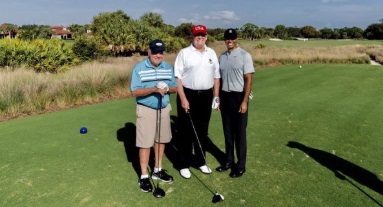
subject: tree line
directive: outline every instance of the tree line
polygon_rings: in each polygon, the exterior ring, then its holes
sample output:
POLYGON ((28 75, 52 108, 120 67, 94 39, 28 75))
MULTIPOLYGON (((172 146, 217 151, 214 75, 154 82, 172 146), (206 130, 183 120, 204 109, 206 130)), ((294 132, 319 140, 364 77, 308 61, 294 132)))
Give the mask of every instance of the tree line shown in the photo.
POLYGON ((375 23, 370 25, 364 30, 358 27, 354 27, 334 28, 334 29, 326 27, 318 30, 314 27, 309 25, 301 27, 287 27, 283 25, 278 25, 274 28, 259 27, 252 23, 247 23, 240 28, 238 28, 241 34, 239 35, 244 39, 253 40, 263 38, 278 38, 282 39, 307 38, 336 39, 360 39, 379 40, 383 39, 383 22, 381 19, 381 23, 375 23))
MULTIPOLYGON (((191 23, 183 23, 178 26, 169 25, 164 22, 161 15, 157 13, 150 12, 143 15, 137 20, 131 18, 121 10, 114 12, 109 12, 101 13, 93 18, 93 23, 84 25, 73 24, 69 26, 70 31, 73 32, 76 37, 83 36, 90 27, 95 36, 99 37, 103 44, 125 45, 128 50, 136 49, 140 50, 144 45, 147 38, 154 34, 163 38, 175 37, 188 38, 191 23)), ((252 40, 264 38, 278 38, 282 39, 303 38, 341 39, 383 39, 383 19, 380 19, 378 23, 371 24, 365 29, 357 27, 331 28, 326 27, 318 30, 314 27, 309 25, 301 27, 289 27, 280 24, 275 26, 274 28, 260 27, 253 23, 247 23, 238 28, 240 38, 245 39, 252 40)), ((12 33, 19 30, 18 38, 25 40, 30 40, 40 38, 51 38, 52 32, 49 25, 22 25, 21 27, 11 24, 6 24, 6 26, 0 29, 0 33, 8 32, 12 33)), ((222 40, 224 28, 209 28, 209 35, 218 40, 222 40)))
MULTIPOLYGON (((167 52, 176 52, 180 49, 190 44, 191 29, 192 23, 183 23, 177 26, 170 25, 165 23, 160 14, 151 12, 143 14, 138 20, 133 19, 121 10, 113 12, 104 12, 94 16, 91 24, 81 25, 73 24, 68 27, 73 34, 75 38, 72 50, 79 60, 84 61, 94 59, 108 55, 120 56, 141 55, 145 55, 148 48, 148 44, 152 39, 159 38, 163 40, 167 46, 167 52), (92 36, 85 35, 89 29, 92 31, 92 36)), ((383 19, 378 23, 374 23, 370 25, 364 30, 358 27, 330 28, 323 28, 318 30, 314 27, 309 25, 301 27, 287 27, 283 25, 277 25, 273 28, 260 27, 253 23, 246 23, 242 27, 236 28, 241 39, 252 40, 267 38, 278 38, 282 39, 307 38, 338 39, 383 39, 383 19)), ((26 41, 32 41, 38 39, 50 39, 52 35, 52 29, 47 25, 22 25, 21 27, 11 24, 6 24, 6 26, 0 28, 0 34, 8 33, 13 34, 17 32, 17 38, 26 41)), ((223 40, 223 34, 226 28, 208 28, 208 43, 217 40, 223 40)))

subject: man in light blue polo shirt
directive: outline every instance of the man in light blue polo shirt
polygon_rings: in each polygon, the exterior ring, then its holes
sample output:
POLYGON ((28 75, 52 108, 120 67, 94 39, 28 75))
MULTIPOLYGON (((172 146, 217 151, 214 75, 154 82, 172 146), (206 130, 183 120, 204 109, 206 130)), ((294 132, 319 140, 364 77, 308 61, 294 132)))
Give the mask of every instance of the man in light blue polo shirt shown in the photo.
POLYGON ((246 130, 248 118, 248 103, 252 85, 252 76, 255 71, 252 58, 250 54, 238 46, 238 38, 235 29, 227 29, 224 34, 224 38, 227 49, 219 58, 221 81, 221 89, 219 93, 220 97, 220 106, 225 140, 226 162, 215 169, 219 172, 222 172, 231 169, 229 176, 233 178, 241 177, 245 172, 247 148, 246 139, 246 130), (235 150, 238 161, 235 163, 235 150))
POLYGON ((131 83, 130 89, 134 97, 136 97, 137 106, 136 111, 137 116, 136 123, 136 146, 139 147, 139 155, 141 174, 139 181, 139 186, 143 192, 152 192, 152 187, 148 173, 148 166, 151 148, 154 146, 155 160, 154 172, 152 174, 152 179, 159 179, 164 182, 172 182, 174 178, 162 169, 162 159, 164 154, 165 144, 170 142, 172 138, 170 120, 170 116, 171 106, 169 102, 169 93, 177 93, 177 87, 174 75, 174 71, 171 65, 163 61, 165 49, 165 43, 161 40, 157 39, 150 42, 148 53, 148 58, 134 66, 132 70, 131 83))

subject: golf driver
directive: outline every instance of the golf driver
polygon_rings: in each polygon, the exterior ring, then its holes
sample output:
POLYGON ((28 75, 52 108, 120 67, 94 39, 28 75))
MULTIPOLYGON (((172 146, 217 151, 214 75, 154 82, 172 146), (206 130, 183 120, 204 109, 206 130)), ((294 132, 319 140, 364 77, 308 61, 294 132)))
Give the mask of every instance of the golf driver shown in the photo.
MULTIPOLYGON (((159 103, 159 109, 157 112, 157 117, 158 123, 157 121, 158 131, 158 135, 157 152, 157 156, 156 163, 158 167, 159 163, 159 157, 160 145, 161 129, 161 125, 162 101, 162 97, 160 94, 159 103)), ((159 180, 158 178, 157 183, 153 192, 153 195, 157 198, 161 198, 165 196, 165 194, 164 190, 159 187, 159 180)))
MULTIPOLYGON (((213 187, 215 191, 215 193, 211 192, 213 193, 212 203, 216 203, 224 200, 224 196, 218 193, 216 189, 214 179, 212 179, 212 173, 211 171, 210 176, 211 180, 213 185, 213 187)), ((206 163, 206 158, 203 152, 203 150, 194 125, 190 112, 187 112, 188 116, 189 116, 192 127, 194 132, 200 149, 202 154, 205 161, 206 163)))

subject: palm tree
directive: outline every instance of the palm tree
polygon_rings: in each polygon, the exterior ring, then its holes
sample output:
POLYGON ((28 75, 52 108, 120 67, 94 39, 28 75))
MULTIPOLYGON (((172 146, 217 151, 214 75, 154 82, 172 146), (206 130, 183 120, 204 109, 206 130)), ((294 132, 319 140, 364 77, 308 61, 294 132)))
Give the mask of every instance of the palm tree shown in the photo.
POLYGON ((161 15, 157 13, 149 12, 150 13, 146 13, 140 17, 140 21, 148 23, 151 26, 157 28, 163 28, 165 24, 163 20, 161 15))
POLYGON ((252 23, 248 23, 244 24, 241 28, 241 31, 244 36, 245 37, 250 40, 252 40, 258 36, 259 36, 259 27, 256 25, 252 23))

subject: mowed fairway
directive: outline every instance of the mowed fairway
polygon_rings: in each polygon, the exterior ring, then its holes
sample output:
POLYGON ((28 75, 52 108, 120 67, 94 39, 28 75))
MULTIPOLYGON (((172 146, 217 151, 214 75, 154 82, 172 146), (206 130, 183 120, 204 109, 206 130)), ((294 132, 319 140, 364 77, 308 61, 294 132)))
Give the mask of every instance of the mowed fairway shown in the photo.
MULTIPOLYGON (((197 169, 192 169, 192 178, 188 180, 183 179, 168 158, 164 159, 164 167, 176 180, 171 184, 159 184, 166 193, 165 198, 157 199, 150 193, 141 193, 137 183, 138 178, 132 164, 135 150, 131 143, 134 139, 135 103, 133 98, 80 107, 47 114, 21 118, 0 123, 0 206, 174 206, 211 206, 212 191, 215 187, 226 199, 215 206, 319 206, 383 206, 383 161, 382 157, 383 137, 383 67, 366 65, 303 65, 303 67, 287 66, 256 71, 253 84, 254 98, 250 101, 248 131, 248 157, 247 170, 243 177, 236 179, 229 178, 228 172, 222 173, 213 172, 212 176, 202 175, 197 169), (88 134, 80 134, 79 130, 83 125, 88 128, 88 134)), ((224 149, 220 113, 215 110, 212 115, 210 134, 213 141, 220 149, 224 149)), ((218 163, 212 155, 207 154, 207 163, 212 168, 218 167, 218 163)), ((176 115, 175 95, 172 95, 173 114, 176 115)), ((176 158, 174 154, 168 154, 171 161, 176 158)))

